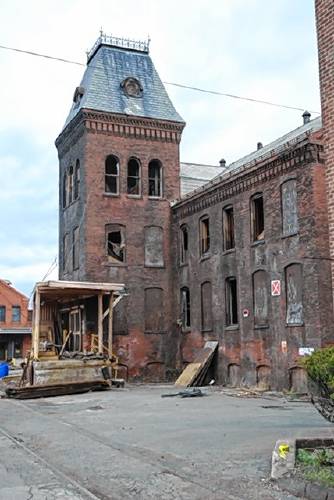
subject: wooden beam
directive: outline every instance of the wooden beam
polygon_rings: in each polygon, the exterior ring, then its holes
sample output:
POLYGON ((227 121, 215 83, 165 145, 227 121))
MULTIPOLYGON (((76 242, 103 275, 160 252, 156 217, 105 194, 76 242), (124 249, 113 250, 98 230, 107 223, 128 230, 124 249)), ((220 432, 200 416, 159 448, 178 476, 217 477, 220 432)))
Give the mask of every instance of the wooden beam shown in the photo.
POLYGON ((103 293, 99 293, 98 298, 98 350, 99 354, 103 354, 103 293))
POLYGON ((108 352, 110 358, 112 354, 113 336, 113 293, 110 294, 109 303, 109 307, 108 326, 108 352))
POLYGON ((33 317, 34 321, 33 325, 32 334, 33 358, 33 359, 38 360, 39 351, 40 329, 40 294, 38 289, 37 288, 35 292, 34 305, 34 313, 33 317))

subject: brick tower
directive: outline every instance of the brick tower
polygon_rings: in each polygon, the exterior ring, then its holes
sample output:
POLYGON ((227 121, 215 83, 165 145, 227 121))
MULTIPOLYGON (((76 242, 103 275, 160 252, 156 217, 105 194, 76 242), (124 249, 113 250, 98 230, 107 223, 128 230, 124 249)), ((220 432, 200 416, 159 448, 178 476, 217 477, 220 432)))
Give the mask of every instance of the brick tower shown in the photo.
POLYGON ((171 218, 170 201, 179 198, 179 145, 184 123, 174 108, 149 56, 148 43, 119 39, 101 34, 88 56, 87 66, 80 86, 76 88, 71 109, 63 129, 56 141, 59 159, 59 253, 60 279, 117 282, 125 283, 128 293, 114 309, 114 351, 119 357, 124 376, 161 380, 174 361, 174 349, 173 331, 176 322, 172 320, 171 243, 171 218))
POLYGON ((321 103, 326 165, 326 176, 328 207, 329 233, 330 252, 332 268, 332 285, 334 282, 334 0, 315 0, 317 31, 320 85, 321 103))

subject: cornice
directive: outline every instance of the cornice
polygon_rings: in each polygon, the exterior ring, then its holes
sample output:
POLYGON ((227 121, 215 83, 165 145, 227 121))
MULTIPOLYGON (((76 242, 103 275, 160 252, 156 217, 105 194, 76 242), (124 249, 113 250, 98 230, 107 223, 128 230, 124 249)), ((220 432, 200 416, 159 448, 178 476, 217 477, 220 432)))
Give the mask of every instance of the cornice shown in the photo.
POLYGON ((230 173, 226 178, 222 177, 208 184, 204 187, 188 197, 178 202, 172 207, 174 219, 178 220, 186 217, 229 199, 246 191, 253 189, 262 184, 274 178, 291 172, 298 167, 305 166, 311 163, 316 163, 324 164, 323 151, 324 147, 320 144, 315 144, 307 143, 289 150, 270 160, 234 174, 230 173))

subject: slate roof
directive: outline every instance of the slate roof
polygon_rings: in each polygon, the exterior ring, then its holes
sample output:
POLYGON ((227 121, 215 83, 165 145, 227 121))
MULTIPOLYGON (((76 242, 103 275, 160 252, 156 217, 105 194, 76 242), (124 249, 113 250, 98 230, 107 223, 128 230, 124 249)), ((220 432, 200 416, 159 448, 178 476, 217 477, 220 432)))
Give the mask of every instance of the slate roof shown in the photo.
MULTIPOLYGON (((295 129, 266 145, 262 148, 251 153, 228 165, 220 172, 218 174, 194 189, 194 190, 182 193, 182 187, 181 190, 181 200, 177 200, 181 202, 196 194, 197 195, 214 185, 229 179, 233 175, 243 172, 244 170, 253 166, 257 163, 261 161, 261 162, 291 147, 311 134, 321 129, 322 125, 322 120, 320 116, 295 129)), ((182 165, 181 167, 181 185, 182 183, 182 165)))
POLYGON ((185 123, 175 109, 147 51, 133 50, 101 42, 96 47, 88 61, 87 66, 80 85, 84 90, 83 97, 76 103, 74 102, 65 123, 64 129, 82 108, 106 112, 178 122, 185 123), (141 97, 128 97, 121 87, 121 83, 128 77, 138 79, 143 89, 141 97))
POLYGON ((182 197, 207 183, 210 180, 223 172, 223 168, 219 166, 211 165, 207 165, 191 163, 180 162, 180 174, 181 194, 182 197))

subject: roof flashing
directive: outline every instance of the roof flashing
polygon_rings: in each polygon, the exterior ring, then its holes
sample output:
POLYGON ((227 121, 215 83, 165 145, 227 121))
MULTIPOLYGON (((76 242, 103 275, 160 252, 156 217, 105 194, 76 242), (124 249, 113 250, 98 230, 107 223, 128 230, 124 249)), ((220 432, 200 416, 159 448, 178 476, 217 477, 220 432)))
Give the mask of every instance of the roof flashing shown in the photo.
POLYGON ((142 52, 148 54, 149 50, 150 38, 145 41, 136 40, 127 38, 117 37, 111 35, 106 35, 101 29, 100 35, 94 44, 90 51, 87 51, 87 65, 98 50, 100 46, 104 45, 105 46, 123 49, 138 52, 142 52))

